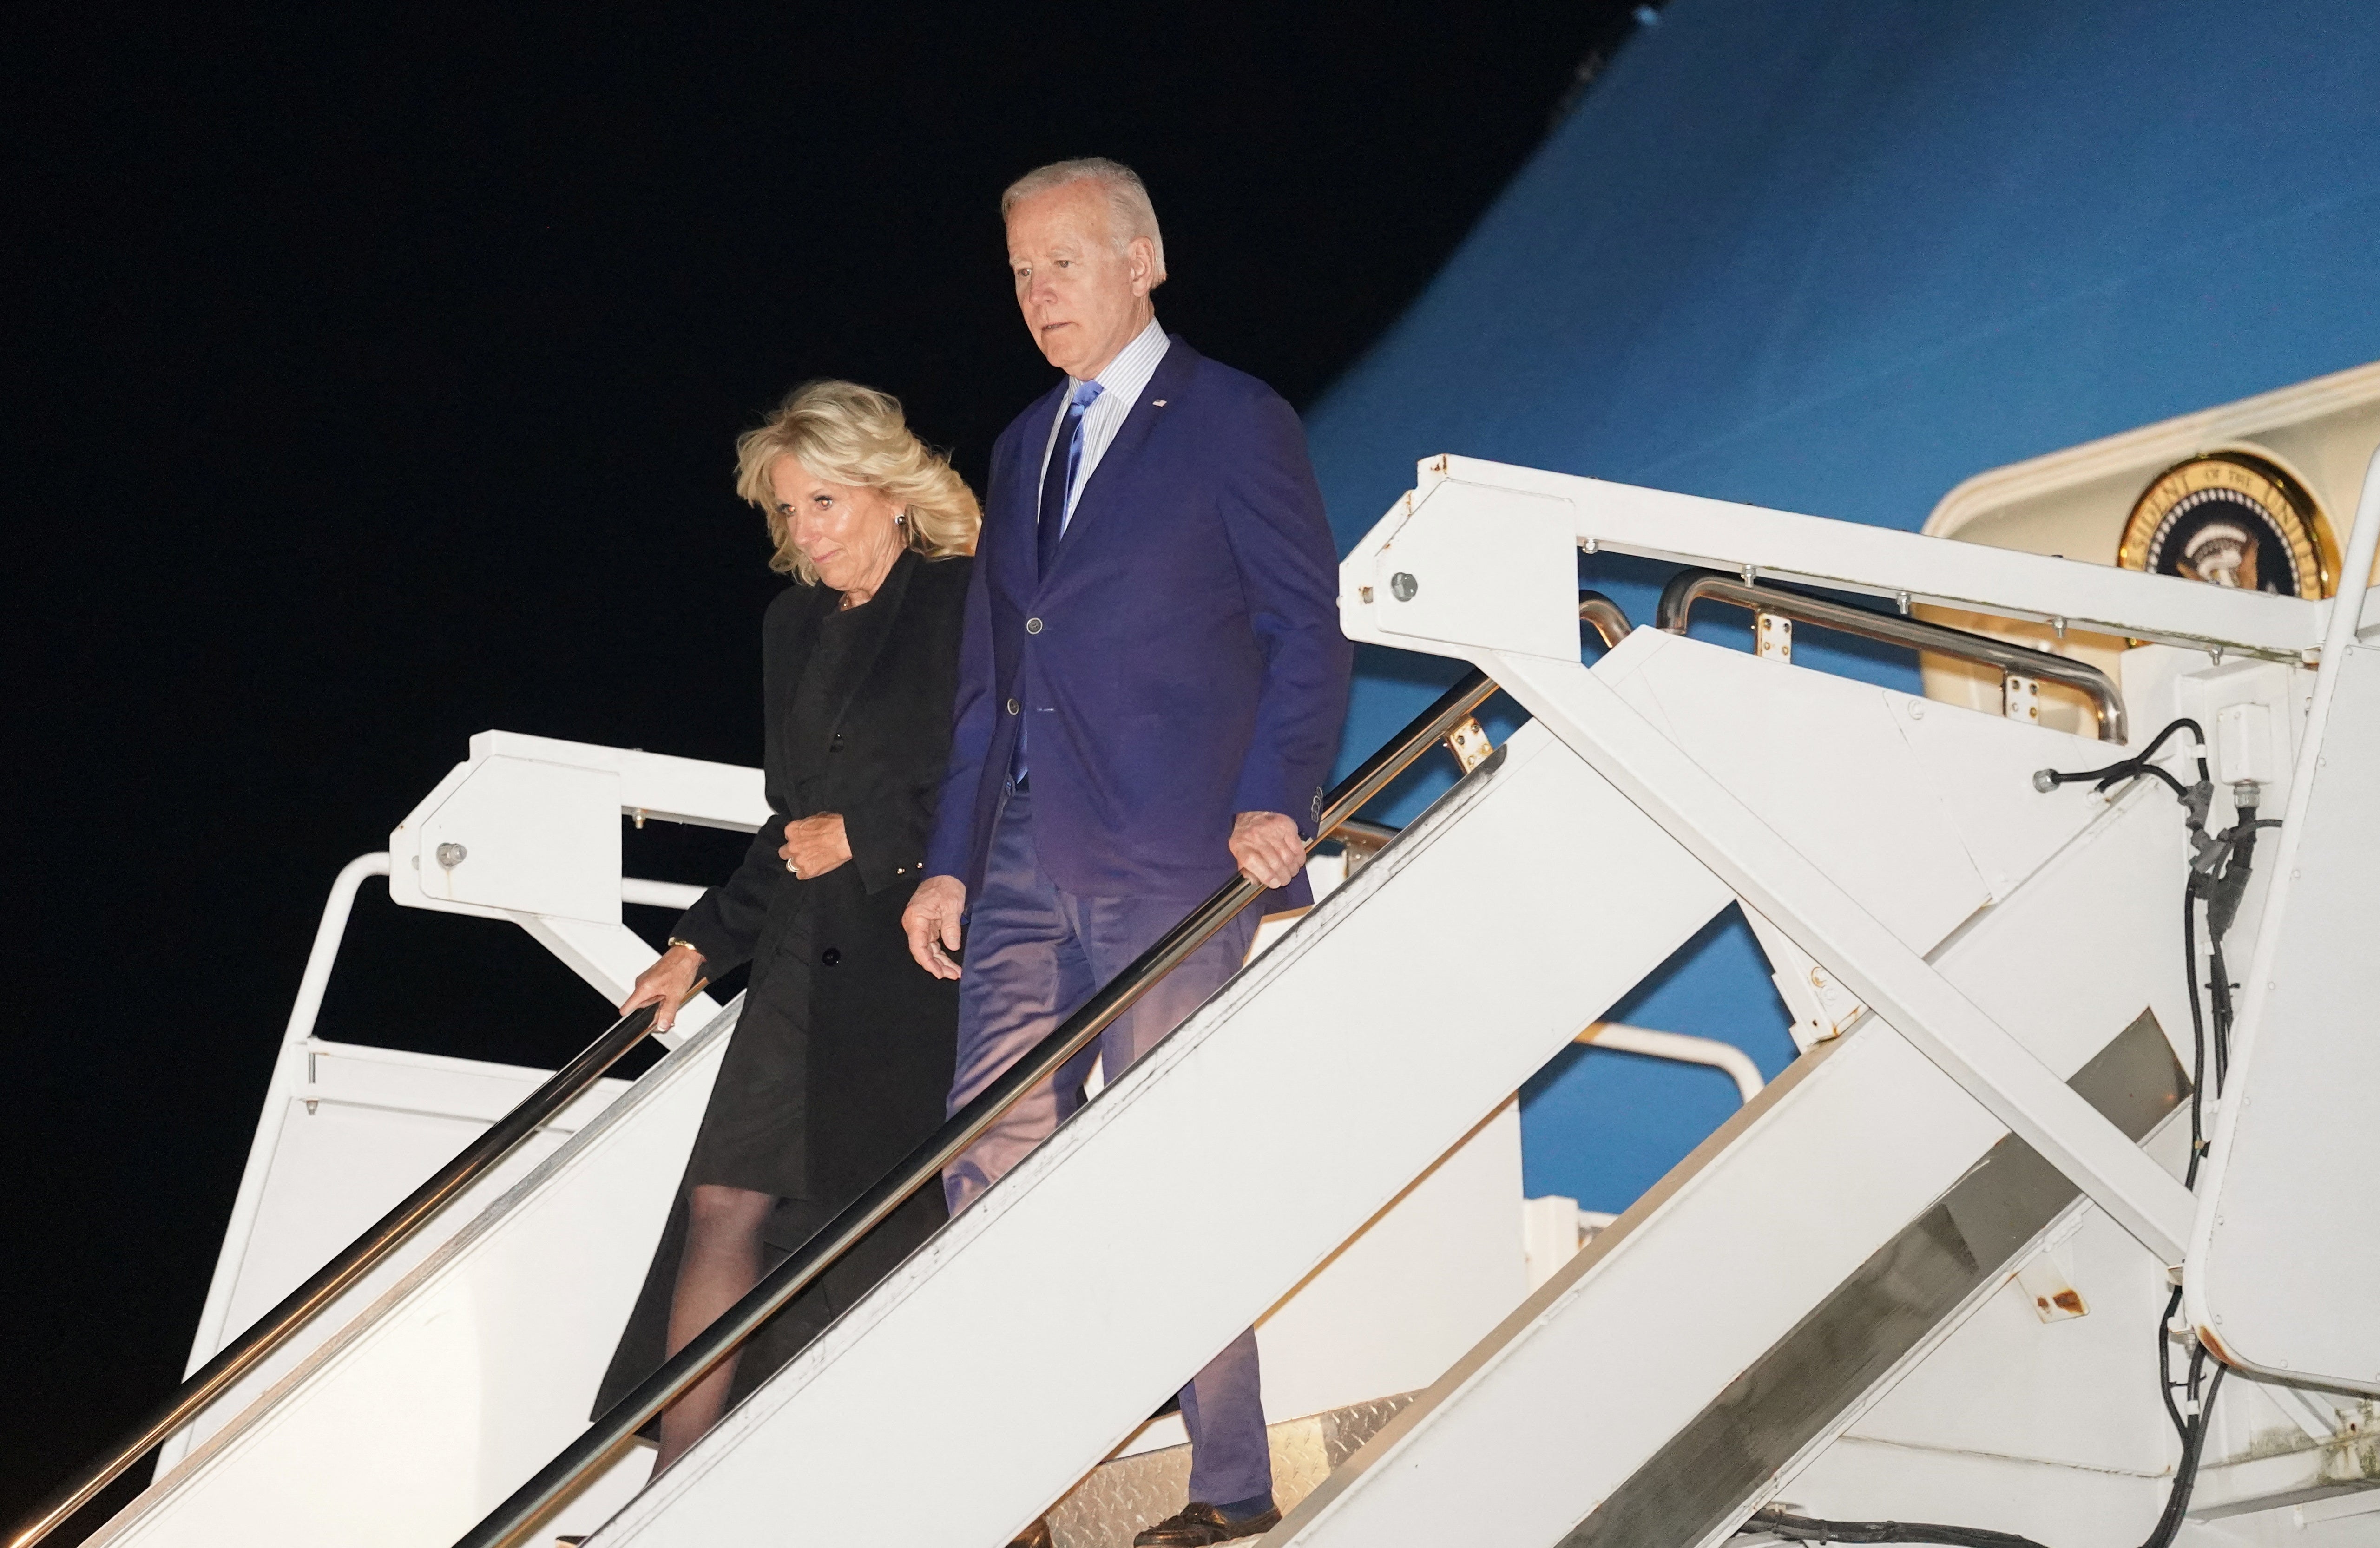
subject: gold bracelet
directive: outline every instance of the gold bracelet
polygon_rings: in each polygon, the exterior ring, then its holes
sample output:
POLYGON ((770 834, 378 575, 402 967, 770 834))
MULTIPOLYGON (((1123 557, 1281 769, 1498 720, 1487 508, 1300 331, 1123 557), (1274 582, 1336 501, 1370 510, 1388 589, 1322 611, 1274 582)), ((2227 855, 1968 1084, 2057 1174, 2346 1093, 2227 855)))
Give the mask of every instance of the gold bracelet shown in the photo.
POLYGON ((673 937, 668 938, 667 947, 671 949, 683 947, 694 952, 698 961, 706 960, 701 949, 695 943, 682 937, 673 937))

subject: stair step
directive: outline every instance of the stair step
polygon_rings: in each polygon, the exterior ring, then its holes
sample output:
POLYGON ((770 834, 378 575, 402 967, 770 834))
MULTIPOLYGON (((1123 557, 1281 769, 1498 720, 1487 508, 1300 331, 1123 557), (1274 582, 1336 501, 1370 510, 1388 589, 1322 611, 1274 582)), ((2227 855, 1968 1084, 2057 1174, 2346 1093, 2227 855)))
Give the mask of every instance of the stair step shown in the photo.
MULTIPOLYGON (((1093 1469, 1048 1513, 1055 1548, 1129 1548, 1135 1534, 1184 1507, 1190 1466, 1189 1446, 1174 1445, 1118 1457, 1093 1469)), ((1354 1454, 1418 1395, 1407 1392, 1268 1426, 1277 1505, 1286 1513, 1319 1485, 1330 1471, 1354 1454)))

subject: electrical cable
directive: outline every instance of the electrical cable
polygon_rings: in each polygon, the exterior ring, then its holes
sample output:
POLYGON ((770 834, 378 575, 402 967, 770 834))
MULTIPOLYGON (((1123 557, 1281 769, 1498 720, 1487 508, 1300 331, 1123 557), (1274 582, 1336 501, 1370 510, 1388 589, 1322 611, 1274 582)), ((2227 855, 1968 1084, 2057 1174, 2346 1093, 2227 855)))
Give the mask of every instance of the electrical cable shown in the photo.
POLYGON ((1747 1518, 1742 1530, 1764 1532, 1788 1542, 1872 1544, 1946 1544, 1960 1548, 2045 1548, 2034 1540, 2010 1533, 1927 1523, 1887 1521, 1836 1521, 1803 1517, 1772 1510, 1761 1510, 1747 1518))
MULTIPOLYGON (((2203 1109, 2210 1015, 2200 998, 2195 914, 2202 899, 2207 904, 2213 1051, 2217 1094, 2228 1072, 2231 1004, 2220 947, 2247 884, 2256 829, 2282 826, 2277 820, 2256 818, 2256 787, 2247 781, 2235 786, 2235 824, 2211 839, 2204 831, 2213 794, 2203 731, 2194 720, 2183 717, 2168 724, 2139 754, 2103 768, 2076 772, 2042 768, 2032 777, 2035 790, 2046 793, 2065 784, 2091 781, 2098 792, 2146 776, 2163 781, 2183 804, 2193 853, 2182 900, 2184 965, 2192 1027, 2190 1153, 2184 1184, 2193 1191, 2204 1144, 2203 1109), (2197 742, 2197 781, 2189 787, 2148 760, 2181 730, 2188 730, 2197 742)), ((2157 1330, 2160 1397, 2182 1445, 2166 1506, 2143 1548, 2169 1548, 2184 1518, 2204 1448, 2215 1397, 2227 1368, 2217 1362, 2202 1396, 2198 1387, 2208 1361, 2204 1345, 2193 1344, 2185 1377, 2178 1384, 2172 1377, 2173 1323, 2184 1293, 2178 1283, 2170 1293, 2157 1330), (2175 1401, 2176 1390, 2186 1393, 2191 1412, 2175 1401)), ((1951 1545, 1955 1548, 2044 1548, 2031 1538, 1984 1529, 1912 1522, 1830 1520, 1763 1508, 1751 1514, 1740 1530, 1794 1542, 1872 1544, 1913 1543, 1951 1545)))
MULTIPOLYGON (((2198 1470, 2216 1396, 2228 1368, 2217 1362, 2203 1396, 2196 1397, 2197 1409, 2183 1442, 2182 1455, 2177 1464, 2174 1481, 2159 1520, 2140 1548, 2169 1548, 2184 1518, 2198 1470)), ((2194 1390, 2198 1374, 2207 1359, 2203 1345, 2192 1351, 2190 1384, 2194 1390)))
POLYGON ((2200 998, 2194 924, 2198 894, 2195 886, 2185 886, 2182 900, 2184 965, 2192 1030, 2192 1063, 2191 1074, 2191 1146, 2185 1179, 2185 1188, 2194 1191, 2195 1179, 2205 1148, 2201 1094, 2204 1089, 2207 1041, 2200 998))
POLYGON ((2161 1399, 2180 1440, 2187 1446, 2190 1436, 2190 1424, 2173 1397, 2179 1385, 2172 1380, 2170 1357, 2175 1340, 2171 1334, 2171 1325, 2181 1302, 2183 1287, 2177 1285, 2172 1288, 2160 1324, 2157 1342, 2160 1391, 2161 1399))
POLYGON ((2150 774, 2162 780, 2187 804, 2189 797, 2176 778, 2149 761, 2178 731, 2190 730, 2198 745, 2198 771, 2201 783, 2208 782, 2208 776, 2204 759, 2205 736, 2195 720, 2183 716, 2168 723, 2140 753, 2099 768, 2072 772, 2044 768, 2034 775, 2034 787, 2044 794, 2062 784, 2092 781, 2101 792, 2119 782, 2150 774))
POLYGON ((2231 1011, 2228 970, 2219 942, 2210 938, 2208 963, 2208 990, 2216 1009, 2213 1043, 2216 1093, 2219 1096, 2228 1079, 2231 1011))

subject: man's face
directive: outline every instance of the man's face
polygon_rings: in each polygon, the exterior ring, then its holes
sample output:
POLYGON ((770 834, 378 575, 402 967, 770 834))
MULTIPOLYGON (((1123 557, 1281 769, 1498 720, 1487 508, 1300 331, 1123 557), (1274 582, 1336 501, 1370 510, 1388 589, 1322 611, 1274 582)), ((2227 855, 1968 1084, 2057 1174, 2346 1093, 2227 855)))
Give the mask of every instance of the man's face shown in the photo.
POLYGON ((1153 245, 1145 237, 1134 238, 1120 254, 1112 242, 1109 200, 1096 182, 1079 181, 1046 190, 1016 204, 1007 221, 1009 263, 1020 308, 1036 342, 1051 364, 1080 381, 1094 377, 1145 327, 1154 311, 1148 296, 1154 267, 1153 245))

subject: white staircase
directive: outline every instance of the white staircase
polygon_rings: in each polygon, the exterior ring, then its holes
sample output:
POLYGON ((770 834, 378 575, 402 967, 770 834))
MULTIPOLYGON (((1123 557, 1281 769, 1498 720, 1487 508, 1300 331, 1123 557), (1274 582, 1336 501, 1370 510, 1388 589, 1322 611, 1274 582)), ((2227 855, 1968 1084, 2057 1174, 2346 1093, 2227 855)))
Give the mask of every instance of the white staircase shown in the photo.
MULTIPOLYGON (((2207 640, 2293 661, 2340 625, 2317 606, 1955 547, 1951 544, 1443 460, 1344 567, 1350 634, 1473 659, 1536 718, 641 1494, 642 1453, 628 1447, 543 1530, 589 1530, 604 1547, 793 1540, 932 1547, 1001 1543, 1113 1457, 1191 1370, 1282 1300, 1501 1110, 1529 1076, 1730 901, 1745 904, 1786 981, 1832 986, 1796 1019, 1845 1031, 1810 1051, 1411 1400, 1305 1495, 1267 1544, 1691 1547, 1725 1542, 1764 1503, 1826 1517, 1960 1521, 2072 1548, 2138 1541, 2163 1505, 2177 1448, 2155 1389, 2157 1323, 2198 1204, 2183 1188, 2192 1020, 2181 941, 2182 810, 2159 784, 2035 791, 2033 771, 2112 762, 2123 749, 1641 629, 1589 670, 1575 660, 1572 550, 1583 541, 1944 605, 2081 620, 2168 647, 2128 654, 2123 687, 2138 739, 2208 690, 2207 640)), ((449 1544, 574 1436, 643 1266, 641 1250, 604 1254, 557 1319, 551 1268, 607 1230, 650 1245, 733 1011, 687 1043, 157 1482, 102 1535, 109 1543, 449 1544)), ((2309 1392, 2250 1373, 2223 1387, 2186 1543, 2380 1542, 2380 1452, 2355 1384, 2325 1370, 2309 1392)), ((2358 1274, 2380 1240, 2367 1185, 2300 1172, 2300 1194, 2361 1232, 2317 1253, 2326 1275, 2358 1274)), ((2262 690, 2280 725, 2301 726, 2310 671, 2290 663, 2262 690)), ((1058 1519, 1068 1548, 1099 1540, 1089 1504, 1058 1519)), ((2331 1112, 2371 1078, 2346 1058, 2331 1112)), ((2368 1350, 2380 1330, 2360 1326, 2319 1346, 2368 1350)), ((2379 697, 2337 713, 2380 726, 2379 697)), ((2259 927, 2261 882, 2234 939, 2259 927)))

